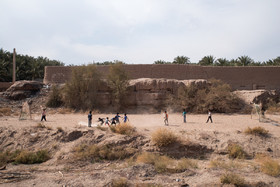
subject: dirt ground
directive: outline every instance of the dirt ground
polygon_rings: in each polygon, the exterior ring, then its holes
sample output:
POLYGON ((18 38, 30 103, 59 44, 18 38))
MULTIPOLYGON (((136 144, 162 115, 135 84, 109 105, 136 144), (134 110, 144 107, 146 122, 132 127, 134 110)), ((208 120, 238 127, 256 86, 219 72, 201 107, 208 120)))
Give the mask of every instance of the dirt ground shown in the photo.
MULTIPOLYGON (((264 153, 275 159, 279 162, 280 158, 280 115, 267 115, 265 120, 260 123, 257 115, 244 115, 234 114, 230 115, 222 114, 212 114, 213 123, 206 123, 207 115, 187 114, 187 123, 183 123, 182 114, 176 113, 169 114, 169 126, 164 126, 163 118, 163 114, 128 114, 129 123, 136 128, 137 133, 137 137, 130 139, 121 135, 115 135, 109 131, 101 131, 95 127, 87 127, 87 114, 76 113, 60 114, 52 114, 55 112, 48 111, 46 122, 40 122, 40 114, 32 114, 32 120, 23 120, 19 121, 18 116, 0 117, 0 133, 1 137, 0 142, 1 149, 6 149, 26 148, 37 149, 47 147, 57 147, 59 148, 52 152, 52 158, 46 162, 41 164, 25 165, 18 165, 8 164, 5 170, 0 171, 0 186, 110 186, 113 179, 123 177, 127 179, 129 186, 222 186, 220 182, 220 176, 229 170, 209 167, 212 160, 222 160, 226 162, 231 162, 228 157, 225 151, 230 142, 237 142, 243 147, 245 151, 251 155, 258 153, 264 153), (81 164, 70 162, 71 152, 74 146, 80 144, 84 141, 95 141, 100 136, 102 141, 125 142, 130 146, 132 141, 137 141, 141 142, 141 150, 146 150, 150 151, 154 149, 149 135, 159 128, 165 128, 170 130, 177 134, 181 139, 190 141, 197 144, 205 146, 209 151, 203 159, 193 158, 198 164, 197 169, 191 169, 181 173, 154 173, 152 166, 144 164, 136 164, 128 165, 123 161, 109 161, 91 164, 92 163, 81 164), (266 138, 244 134, 244 130, 248 127, 256 127, 258 126, 262 127, 269 131, 270 136, 266 138), (73 140, 65 141, 66 136, 78 131, 82 133, 81 137, 74 138, 73 140), (50 128, 39 131, 36 127, 39 122, 50 128), (36 142, 30 143, 30 139, 36 133, 39 139, 36 142), (65 133, 58 136, 57 128, 62 128, 65 133), (13 174, 13 177, 8 177, 4 177, 9 174, 13 174)), ((259 171, 259 165, 252 159, 235 161, 244 166, 238 169, 230 170, 232 172, 237 173, 244 177, 246 181, 254 186, 261 184, 264 186, 280 186, 280 177, 272 177, 259 171)), ((95 126, 99 117, 103 118, 107 117, 111 118, 116 114, 99 114, 93 113, 93 122, 95 126)))

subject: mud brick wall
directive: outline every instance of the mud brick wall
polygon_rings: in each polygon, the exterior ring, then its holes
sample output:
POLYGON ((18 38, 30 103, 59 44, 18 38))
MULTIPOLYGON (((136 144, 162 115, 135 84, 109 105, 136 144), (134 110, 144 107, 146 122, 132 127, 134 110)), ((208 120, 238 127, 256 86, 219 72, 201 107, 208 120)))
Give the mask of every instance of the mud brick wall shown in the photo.
MULTIPOLYGON (((177 65, 173 64, 159 65, 153 64, 151 65, 124 65, 124 67, 131 79, 144 78, 161 78, 182 80, 197 79, 208 79, 208 80, 212 78, 219 79, 231 85, 234 90, 242 90, 265 89, 269 90, 276 89, 280 89, 280 67, 217 67, 189 65, 177 65)), ((72 67, 60 67, 47 66, 45 69, 44 83, 64 83, 71 79, 72 67)), ((104 78, 109 72, 109 66, 97 66, 98 69, 104 78)))
POLYGON ((11 82, 0 82, 0 91, 4 91, 8 89, 13 83, 11 82))

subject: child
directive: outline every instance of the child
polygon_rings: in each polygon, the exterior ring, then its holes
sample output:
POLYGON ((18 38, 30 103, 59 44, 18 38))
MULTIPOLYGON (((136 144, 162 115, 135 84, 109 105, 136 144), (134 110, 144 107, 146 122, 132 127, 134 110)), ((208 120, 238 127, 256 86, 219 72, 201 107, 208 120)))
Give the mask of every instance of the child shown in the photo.
POLYGON ((113 118, 111 120, 111 125, 115 124, 116 126, 116 120, 117 119, 113 118))
POLYGON ((168 115, 166 110, 164 113, 164 122, 167 127, 168 125, 168 115))
POLYGON ((92 121, 92 111, 89 111, 88 118, 88 127, 91 127, 92 121))
POLYGON ((109 127, 110 124, 108 116, 107 118, 106 116, 105 125, 108 125, 109 127))
POLYGON ((184 108, 183 113, 183 122, 186 123, 186 110, 184 108))
POLYGON ((46 122, 46 109, 44 108, 42 112, 41 122, 42 120, 43 122, 43 118, 46 122))
POLYGON ((104 121, 104 118, 98 118, 98 122, 102 123, 99 125, 103 125, 104 121))
POLYGON ((129 122, 129 120, 126 113, 124 115, 124 122, 125 124, 128 120, 129 122))
POLYGON ((212 121, 213 123, 210 110, 208 110, 208 118, 206 122, 207 124, 210 118, 212 124, 212 121))
POLYGON ((120 116, 118 112, 117 115, 116 114, 115 119, 116 123, 118 123, 119 125, 120 121, 119 120, 120 116))

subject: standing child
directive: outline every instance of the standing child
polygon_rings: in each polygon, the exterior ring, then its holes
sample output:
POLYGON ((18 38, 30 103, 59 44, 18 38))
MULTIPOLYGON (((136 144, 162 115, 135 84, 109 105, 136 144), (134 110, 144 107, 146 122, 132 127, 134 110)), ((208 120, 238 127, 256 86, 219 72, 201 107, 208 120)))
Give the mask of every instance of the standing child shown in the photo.
POLYGON ((183 122, 186 123, 186 110, 184 108, 183 113, 183 122))
POLYGON ((129 122, 129 120, 126 113, 124 115, 124 122, 125 124, 128 120, 129 122))
POLYGON ((92 111, 89 111, 88 118, 88 127, 91 127, 92 121, 92 111))
POLYGON ((117 115, 116 114, 115 119, 116 123, 120 124, 119 117, 120 119, 120 116, 118 112, 117 115))
POLYGON ((105 125, 109 125, 108 126, 110 125, 109 118, 107 116, 105 120, 105 125))
POLYGON ((43 118, 46 122, 46 109, 44 108, 42 112, 41 122, 42 120, 43 122, 43 118))
POLYGON ((212 124, 213 121, 212 120, 211 112, 212 111, 208 110, 208 118, 206 122, 207 124, 210 118, 212 124))
POLYGON ((168 125, 168 115, 166 110, 164 113, 164 122, 167 127, 168 125))

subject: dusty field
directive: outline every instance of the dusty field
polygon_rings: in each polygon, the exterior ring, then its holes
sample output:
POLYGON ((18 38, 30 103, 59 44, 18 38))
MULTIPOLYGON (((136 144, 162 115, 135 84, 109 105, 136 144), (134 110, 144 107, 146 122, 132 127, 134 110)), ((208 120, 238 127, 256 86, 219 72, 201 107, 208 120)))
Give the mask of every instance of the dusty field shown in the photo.
MULTIPOLYGON (((221 186, 220 179, 221 175, 227 172, 232 172, 240 175, 252 186, 256 186, 262 184, 262 186, 280 186, 280 178, 267 175, 260 171, 258 162, 254 160, 254 155, 258 153, 264 153, 268 155, 279 162, 280 156, 280 116, 274 115, 268 115, 264 122, 259 122, 257 115, 253 115, 251 120, 251 115, 232 115, 212 114, 213 123, 205 123, 207 119, 207 115, 199 115, 187 114, 187 123, 183 123, 181 113, 169 114, 169 126, 164 126, 162 114, 154 114, 150 115, 146 114, 128 114, 130 124, 136 128, 137 133, 134 137, 129 137, 113 134, 108 128, 108 131, 101 131, 95 127, 87 128, 87 114, 55 114, 47 113, 47 122, 42 123, 49 129, 37 129, 36 127, 40 120, 40 114, 33 114, 33 120, 25 120, 19 121, 17 117, 0 117, 0 146, 2 150, 23 148, 26 149, 36 149, 43 148, 56 149, 51 151, 52 158, 46 162, 41 164, 25 165, 18 165, 8 164, 5 170, 0 171, 0 186, 110 186, 112 180, 121 177, 126 178, 130 186, 188 186, 221 186), (158 151, 150 140, 150 134, 159 128, 165 128, 170 130, 177 134, 184 141, 190 141, 195 144, 204 146, 208 150, 205 154, 198 151, 196 156, 190 156, 199 166, 177 173, 157 173, 151 165, 135 163, 129 164, 124 160, 98 162, 96 163, 82 163, 73 161, 71 156, 73 147, 85 142, 97 141, 96 144, 104 142, 127 142, 127 146, 135 146, 132 141, 137 141, 137 149, 144 151, 158 151), (241 145, 252 158, 241 160, 230 160, 226 152, 228 146, 231 142, 235 142, 241 145), (245 135, 244 130, 248 127, 255 127, 260 126, 269 131, 270 137, 260 137, 252 135, 245 135), (211 167, 210 164, 214 160, 219 160, 228 163, 235 163, 239 167, 225 168, 219 168, 211 167), (10 173, 15 173, 18 177, 14 177, 13 180, 3 179, 3 176, 10 173), (81 136, 74 138, 70 140, 69 135, 77 131, 82 132, 81 136), (60 126, 64 131, 60 136, 57 130, 60 126), (37 138, 35 142, 28 141, 36 134, 37 138), (99 135, 101 138, 98 142, 99 135), (202 154, 201 158, 198 154, 202 154)), ((93 121, 97 121, 98 117, 107 117, 112 118, 115 114, 93 114, 93 121)), ((185 157, 189 157, 186 150, 185 157)))

